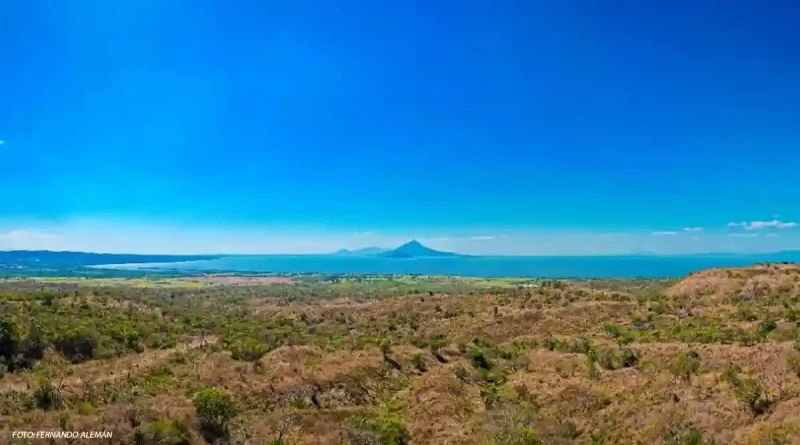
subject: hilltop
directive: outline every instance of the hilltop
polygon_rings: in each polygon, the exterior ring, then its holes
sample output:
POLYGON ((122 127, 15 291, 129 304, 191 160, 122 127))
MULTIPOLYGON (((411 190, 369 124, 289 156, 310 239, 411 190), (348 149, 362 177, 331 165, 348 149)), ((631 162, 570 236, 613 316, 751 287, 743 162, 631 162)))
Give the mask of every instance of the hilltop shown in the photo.
POLYGON ((759 264, 749 267, 713 268, 695 272, 691 274, 666 290, 666 294, 670 296, 688 295, 693 297, 706 296, 721 298, 739 297, 747 299, 755 299, 779 295, 800 297, 800 265, 793 263, 771 263, 767 264, 759 264))
POLYGON ((380 257, 385 258, 411 258, 434 257, 463 257, 467 256, 450 252, 439 251, 422 245, 419 241, 412 240, 407 243, 387 252, 379 254, 380 257))

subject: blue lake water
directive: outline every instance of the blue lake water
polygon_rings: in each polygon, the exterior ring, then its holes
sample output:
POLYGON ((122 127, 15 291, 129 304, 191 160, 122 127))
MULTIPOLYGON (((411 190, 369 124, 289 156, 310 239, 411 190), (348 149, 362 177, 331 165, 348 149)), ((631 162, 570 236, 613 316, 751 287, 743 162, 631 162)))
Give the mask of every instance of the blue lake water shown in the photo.
POLYGON ((678 256, 604 256, 582 257, 478 257, 390 259, 367 257, 341 257, 321 255, 292 255, 232 256, 209 260, 174 263, 161 263, 103 266, 98 267, 136 269, 163 269, 200 272, 219 271, 246 273, 337 273, 450 275, 479 277, 618 278, 645 277, 681 277, 691 272, 713 267, 731 267, 752 265, 757 262, 800 261, 800 252, 779 253, 756 255, 700 255, 678 256))

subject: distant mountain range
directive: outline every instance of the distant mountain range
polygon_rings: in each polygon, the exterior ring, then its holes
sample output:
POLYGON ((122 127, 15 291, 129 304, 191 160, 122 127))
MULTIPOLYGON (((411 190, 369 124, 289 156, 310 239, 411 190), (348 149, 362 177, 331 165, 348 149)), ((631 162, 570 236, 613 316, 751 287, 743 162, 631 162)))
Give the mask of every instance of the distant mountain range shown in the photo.
POLYGON ((365 257, 392 258, 392 259, 413 258, 448 257, 467 257, 464 255, 436 250, 425 246, 416 240, 412 240, 394 249, 388 249, 377 247, 369 247, 360 249, 352 250, 343 249, 333 253, 332 256, 365 257))
POLYGON ((367 248, 355 249, 354 250, 342 249, 337 251, 330 255, 337 256, 357 256, 361 257, 366 256, 372 256, 381 254, 390 250, 385 248, 375 247, 365 247, 367 248))

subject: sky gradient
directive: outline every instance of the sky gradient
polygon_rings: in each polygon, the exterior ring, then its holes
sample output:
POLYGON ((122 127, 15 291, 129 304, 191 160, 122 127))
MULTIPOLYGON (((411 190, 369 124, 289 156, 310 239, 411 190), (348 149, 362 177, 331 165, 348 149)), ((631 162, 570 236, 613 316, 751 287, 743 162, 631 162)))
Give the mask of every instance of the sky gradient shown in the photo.
POLYGON ((439 248, 477 254, 584 254, 645 252, 668 253, 800 249, 800 188, 797 184, 800 148, 800 6, 790 1, 528 1, 243 1, 233 2, 173 0, 44 2, 34 1, 0 3, 0 249, 38 248, 147 253, 253 253, 320 252, 373 245, 390 246, 414 237, 439 248))

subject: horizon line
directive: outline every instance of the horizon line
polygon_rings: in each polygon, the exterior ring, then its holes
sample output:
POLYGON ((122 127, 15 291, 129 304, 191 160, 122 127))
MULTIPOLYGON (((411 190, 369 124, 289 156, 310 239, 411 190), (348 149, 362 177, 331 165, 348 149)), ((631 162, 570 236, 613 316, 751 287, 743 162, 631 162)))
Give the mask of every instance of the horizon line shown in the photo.
MULTIPOLYGON (((416 258, 455 258, 459 257, 474 258, 504 258, 569 257, 581 258, 594 257, 681 257, 715 255, 728 255, 749 256, 770 255, 790 253, 800 253, 800 249, 790 249, 758 252, 713 251, 690 253, 667 253, 647 252, 580 254, 538 254, 512 255, 494 254, 490 255, 472 254, 464 254, 456 252, 444 252, 456 254, 456 257, 420 256, 416 258)), ((40 253, 38 252, 126 256, 192 257, 204 257, 216 259, 222 258, 241 257, 314 256, 336 256, 337 252, 344 250, 349 251, 361 249, 341 249, 337 251, 324 253, 144 253, 128 252, 122 253, 70 250, 30 249, 0 249, 2 253, 21 252, 40 253)), ((350 257, 352 258, 361 258, 378 257, 379 254, 350 257)), ((385 248, 390 251, 396 248, 385 248)), ((395 258, 382 258, 386 260, 395 258)))

